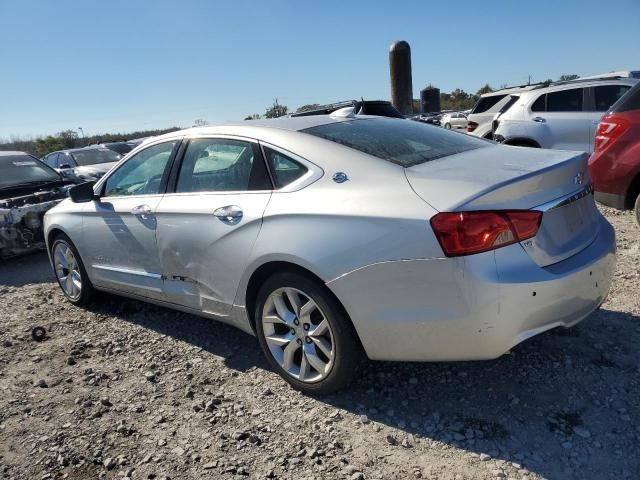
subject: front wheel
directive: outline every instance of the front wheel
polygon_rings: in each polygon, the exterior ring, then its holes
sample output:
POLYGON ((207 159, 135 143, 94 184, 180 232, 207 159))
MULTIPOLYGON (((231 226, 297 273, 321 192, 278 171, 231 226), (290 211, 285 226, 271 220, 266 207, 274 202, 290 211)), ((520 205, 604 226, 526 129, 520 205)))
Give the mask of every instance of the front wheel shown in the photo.
POLYGON ((325 286, 306 276, 296 273, 284 272, 271 276, 262 286, 258 294, 255 314, 257 335, 261 346, 269 362, 278 373, 296 389, 312 394, 326 394, 344 387, 354 379, 363 361, 364 355, 353 326, 342 308, 325 286))
POLYGON ((635 210, 636 219, 639 226, 640 226, 640 193, 637 198, 636 198, 634 210, 635 210))
POLYGON ((88 277, 83 263, 77 250, 69 238, 65 234, 60 234, 54 239, 51 249, 51 256, 53 269, 58 283, 65 297, 72 303, 76 305, 85 305, 89 303, 94 293, 93 287, 88 277))
POLYGON ((449 123, 445 123, 444 128, 447 129, 451 129, 451 124, 449 123))

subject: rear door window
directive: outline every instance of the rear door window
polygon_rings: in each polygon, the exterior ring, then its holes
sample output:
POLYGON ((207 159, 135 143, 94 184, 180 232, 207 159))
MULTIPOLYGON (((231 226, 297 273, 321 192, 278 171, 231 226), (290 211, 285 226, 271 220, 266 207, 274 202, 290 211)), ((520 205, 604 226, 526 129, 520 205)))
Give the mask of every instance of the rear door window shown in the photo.
POLYGON ((577 112, 583 110, 583 88, 574 88, 576 89, 571 89, 548 93, 546 103, 546 112, 577 112))
POLYGON ((507 95, 491 95, 493 96, 481 97, 473 108, 471 112, 473 114, 478 113, 482 113, 487 111, 501 100, 505 98, 507 95))
POLYGON ((276 187, 278 189, 282 188, 300 178, 309 170, 307 168, 289 157, 268 147, 264 147, 265 155, 273 176, 276 187))
POLYGON ((631 88, 627 85, 603 85, 594 87, 595 110, 603 112, 606 111, 631 88))

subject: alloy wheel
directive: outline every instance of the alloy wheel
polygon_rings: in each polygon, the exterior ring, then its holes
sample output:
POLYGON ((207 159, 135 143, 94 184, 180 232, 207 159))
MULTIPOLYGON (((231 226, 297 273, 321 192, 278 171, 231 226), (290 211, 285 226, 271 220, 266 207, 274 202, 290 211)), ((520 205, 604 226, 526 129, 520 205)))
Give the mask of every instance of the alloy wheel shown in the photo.
POLYGON ((67 296, 73 300, 78 300, 82 292, 82 279, 78 262, 72 250, 68 244, 63 241, 58 241, 54 247, 53 254, 53 260, 56 276, 62 289, 67 296))
POLYGON ((276 290, 269 295, 265 303, 262 315, 262 325, 266 343, 272 356, 285 372, 300 381, 308 383, 321 381, 329 374, 334 363, 335 353, 335 346, 334 337, 331 326, 324 313, 309 295, 297 289, 289 287, 284 287, 276 290))

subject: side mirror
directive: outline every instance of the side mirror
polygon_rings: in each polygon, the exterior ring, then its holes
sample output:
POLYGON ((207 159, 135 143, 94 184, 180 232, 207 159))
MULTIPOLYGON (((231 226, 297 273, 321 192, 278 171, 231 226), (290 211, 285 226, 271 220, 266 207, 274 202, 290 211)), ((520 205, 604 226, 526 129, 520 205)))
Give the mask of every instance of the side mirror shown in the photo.
POLYGON ((62 169, 70 169, 71 167, 70 165, 65 163, 66 164, 62 164, 57 168, 62 169))
POLYGON ((72 187, 69 191, 69 195, 73 203, 86 203, 98 198, 93 189, 95 182, 86 182, 72 187))

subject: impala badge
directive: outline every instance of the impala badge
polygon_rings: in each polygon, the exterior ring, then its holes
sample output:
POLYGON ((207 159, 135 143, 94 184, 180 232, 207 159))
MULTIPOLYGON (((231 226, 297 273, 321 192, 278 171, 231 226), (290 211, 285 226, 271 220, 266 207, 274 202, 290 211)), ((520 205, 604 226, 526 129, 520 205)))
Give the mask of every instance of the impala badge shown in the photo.
POLYGON ((574 176, 573 180, 574 184, 578 185, 582 185, 584 182, 584 174, 583 172, 579 172, 574 176))

